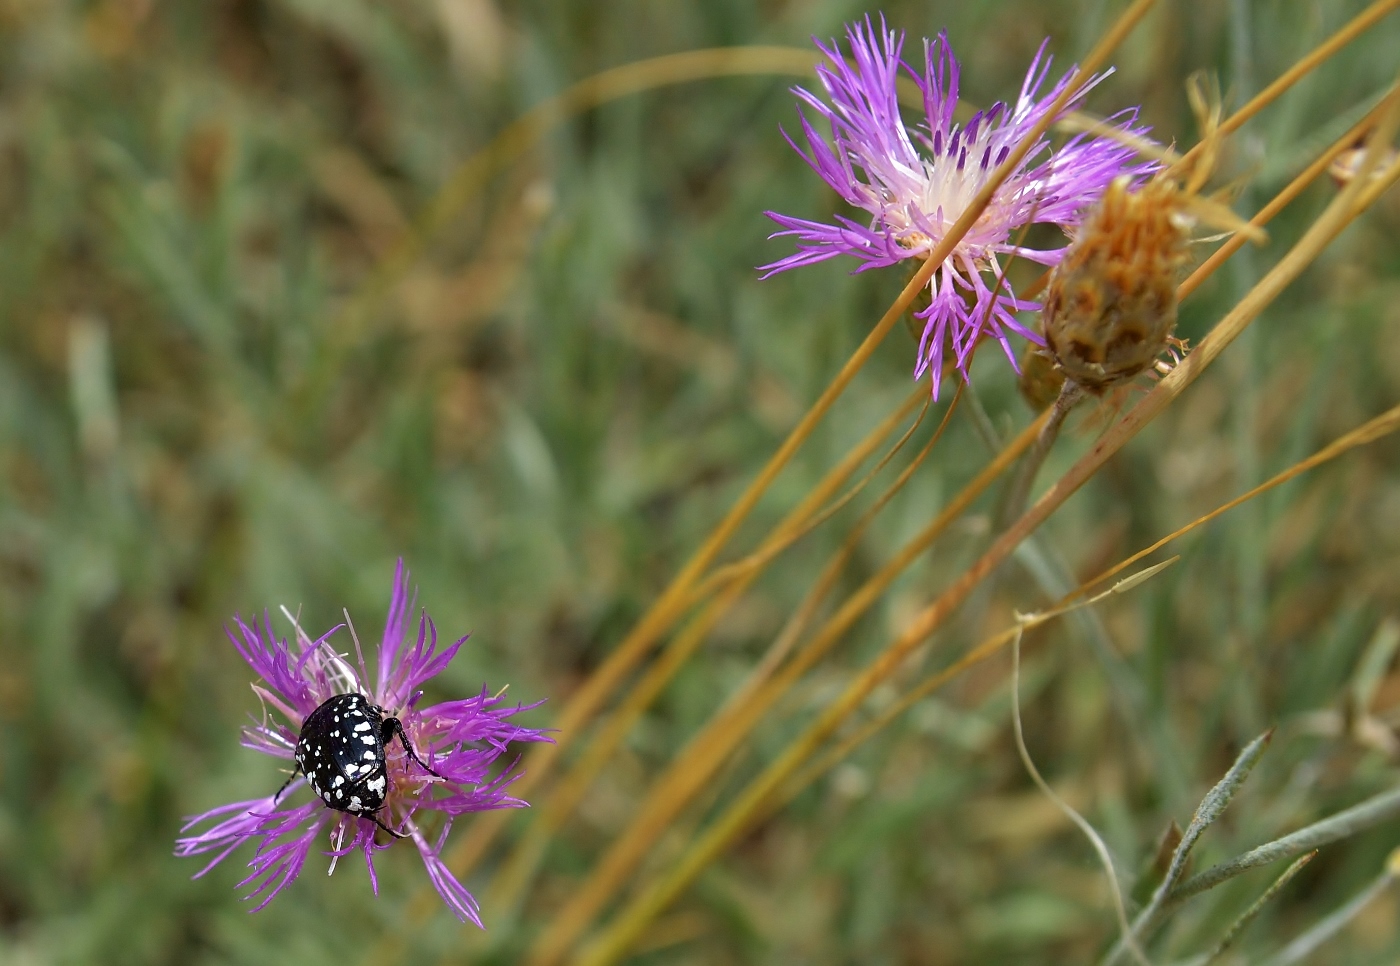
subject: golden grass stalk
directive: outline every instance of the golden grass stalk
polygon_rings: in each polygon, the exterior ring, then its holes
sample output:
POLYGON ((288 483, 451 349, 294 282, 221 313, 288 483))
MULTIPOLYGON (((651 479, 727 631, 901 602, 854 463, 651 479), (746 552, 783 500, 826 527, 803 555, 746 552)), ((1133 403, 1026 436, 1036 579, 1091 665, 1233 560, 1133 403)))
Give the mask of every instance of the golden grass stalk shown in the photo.
MULTIPOLYGON (((381 261, 367 283, 356 294, 335 327, 341 346, 349 342, 370 310, 394 287, 434 237, 488 182, 562 120, 615 99, 669 85, 728 76, 780 74, 809 75, 819 56, 814 50, 757 46, 707 49, 653 58, 607 70, 578 82, 522 115, 456 170, 412 228, 381 261)), ((558 743, 536 748, 513 791, 522 797, 548 774, 549 767, 655 641, 695 599, 692 587, 769 485, 904 311, 892 311, 866 340, 703 546, 695 553, 634 628, 560 712, 558 743)), ((456 841, 447 858, 448 865, 462 875, 477 863, 511 816, 503 811, 484 814, 456 841)), ((431 889, 423 886, 407 905, 408 923, 422 922, 437 907, 431 889)), ((372 950, 368 959, 382 962, 398 944, 389 937, 372 950)), ((919 288, 917 275, 895 303, 908 307, 919 288)), ((925 284, 935 264, 922 277, 925 284)))
MULTIPOLYGON (((1110 589, 1084 601, 1075 602, 1098 586, 1183 536, 1241 505, 1313 469, 1400 430, 1400 404, 1338 438, 1312 455, 1298 462, 1246 492, 1206 513, 1085 581, 1045 611, 1030 616, 1026 630, 1066 613, 1077 607, 1099 602, 1107 596, 1136 586, 1143 575, 1155 574, 1162 564, 1121 580, 1110 589)), ((1018 624, 984 640, 949 666, 934 672, 887 707, 880 714, 807 765, 776 793, 766 808, 765 814, 782 806, 917 703, 972 667, 990 658, 1010 644, 1022 625, 1018 624)))
POLYGON ((1393 93, 1386 98, 1386 111, 1370 140, 1360 172, 1289 251, 1216 326, 1202 343, 1116 424, 957 580, 925 608, 880 656, 850 683, 844 693, 752 783, 661 881, 643 889, 575 962, 582 966, 604 966, 619 959, 642 932, 751 821, 770 794, 787 781, 884 679, 966 599, 973 589, 1011 555, 1016 546, 1185 389, 1296 278, 1345 227, 1400 176, 1400 162, 1393 164, 1378 180, 1368 177, 1385 145, 1389 145, 1400 117, 1400 101, 1393 93))
MULTIPOLYGON (((538 748, 527 763, 526 774, 517 787, 522 796, 539 782, 576 731, 593 715, 623 676, 691 603, 738 574, 739 569, 764 566, 782 547, 760 552, 712 575, 689 596, 681 592, 685 585, 694 583, 704 566, 694 567, 702 557, 711 560, 772 479, 775 462, 786 463, 782 449, 716 531, 607 660, 561 712, 559 745, 538 748)), ((589 97, 613 97, 647 88, 647 78, 656 85, 697 79, 705 58, 685 59, 683 54, 620 68, 589 79, 560 95, 558 106, 542 105, 533 119, 529 115, 518 122, 520 133, 503 132, 495 144, 503 145, 502 150, 517 150, 515 139, 535 138, 569 111, 583 109, 601 101, 589 101, 589 97)), ((1394 5, 1390 1, 1374 5, 1318 47, 1223 125, 1223 129, 1233 130, 1312 69, 1357 36, 1394 5)), ((449 861, 461 873, 473 866, 505 824, 505 815, 476 823, 468 836, 460 840, 449 861)), ((450 182, 450 197, 463 198, 495 171, 476 167, 469 161, 450 182), (482 170, 485 174, 468 176, 474 170, 482 170)), ((825 411, 823 395, 804 421, 787 441, 794 451, 825 411)), ((764 61, 761 55, 751 59, 737 56, 724 61, 712 60, 734 73, 746 72, 764 61)), ((757 49, 772 55, 782 55, 795 66, 797 51, 785 48, 757 49)), ((1210 271, 1244 241, 1241 237, 1230 239, 1233 247, 1217 252, 1210 271)), ((888 330, 894 306, 871 335, 881 338, 888 330)), ((921 276, 917 275, 895 303, 896 308, 921 276)), ((456 211, 445 201, 435 205, 435 210, 456 211)), ((1187 284, 1205 277, 1206 273, 1199 270, 1187 284)), ((924 268, 938 263, 936 251, 924 268)), ((696 53, 716 56, 723 51, 705 51, 696 53)), ((954 240, 963 233, 955 231, 950 237, 954 240)), ((807 57, 806 70, 814 60, 807 57)), ((973 210, 980 212, 981 206, 974 204, 973 210)), ((491 153, 490 147, 478 159, 491 153)))
MULTIPOLYGON (((981 215, 1004 180, 1017 167, 1077 88, 1070 82, 1032 131, 991 174, 981 189, 887 311, 749 487, 649 611, 573 697, 558 718, 559 743, 538 748, 528 761, 526 774, 516 786, 517 794, 524 794, 529 787, 562 750, 565 743, 595 711, 665 630, 672 624, 687 601, 689 587, 698 579, 771 483, 909 307, 943 261, 981 215)), ((485 833, 463 838, 453 852, 449 863, 459 871, 479 856, 503 821, 477 824, 474 829, 489 829, 485 833)), ((1146 13, 1155 0, 1136 0, 1114 33, 1124 33, 1146 13)), ((1090 56, 1078 76, 1094 72, 1106 57, 1111 45, 1101 44, 1090 56)))
MULTIPOLYGON (((800 677, 825 655, 883 594, 894 580, 936 541, 1034 441, 1048 413, 1026 428, 937 515, 934 519, 846 601, 799 650, 790 663, 765 684, 749 689, 744 701, 733 700, 694 737, 654 782, 623 833, 593 866, 587 879, 575 890, 567 904, 551 918, 551 927, 531 951, 534 957, 550 951, 542 945, 551 934, 578 933, 633 872, 668 828, 673 819, 706 785, 725 760, 800 677)), ((832 562, 844 560, 845 548, 832 562)), ((829 582, 834 566, 823 575, 829 582)))
MULTIPOLYGON (((691 600, 699 600, 710 585, 723 589, 677 636, 626 695, 621 704, 600 727, 598 734, 540 808, 493 888, 493 897, 502 908, 511 908, 526 885, 549 840, 580 801, 597 774, 630 731, 633 725, 710 633, 718 621, 761 573, 764 564, 847 503, 894 457, 921 423, 932 396, 920 386, 812 490, 751 556, 715 573, 727 577, 723 582, 706 582, 692 592, 691 600), (925 406, 912 426, 859 483, 814 516, 815 512, 922 399, 925 406)), ((920 457, 925 456, 946 426, 946 417, 920 457)))
MULTIPOLYGON (((1223 123, 1219 130, 1221 138, 1232 133, 1279 97, 1305 76, 1400 6, 1400 0, 1376 0, 1326 40, 1300 59, 1223 123)), ((1202 141, 1186 152, 1176 165, 1188 165, 1204 149, 1202 141)))

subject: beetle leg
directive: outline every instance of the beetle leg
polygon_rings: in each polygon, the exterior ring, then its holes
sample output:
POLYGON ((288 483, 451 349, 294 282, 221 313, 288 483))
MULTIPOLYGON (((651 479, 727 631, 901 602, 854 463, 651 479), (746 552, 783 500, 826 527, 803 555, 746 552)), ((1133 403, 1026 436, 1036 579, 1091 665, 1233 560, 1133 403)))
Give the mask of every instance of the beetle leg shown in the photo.
POLYGON ((374 813, 360 813, 359 817, 369 818, 372 821, 381 829, 387 832, 392 836, 399 839, 408 837, 407 835, 398 832, 384 824, 374 813))
POLYGON ((444 778, 440 774, 425 764, 418 756, 413 748, 399 719, 395 717, 388 717, 383 720, 381 726, 381 742, 386 748, 394 736, 398 737, 410 757, 421 767, 435 777, 444 778))

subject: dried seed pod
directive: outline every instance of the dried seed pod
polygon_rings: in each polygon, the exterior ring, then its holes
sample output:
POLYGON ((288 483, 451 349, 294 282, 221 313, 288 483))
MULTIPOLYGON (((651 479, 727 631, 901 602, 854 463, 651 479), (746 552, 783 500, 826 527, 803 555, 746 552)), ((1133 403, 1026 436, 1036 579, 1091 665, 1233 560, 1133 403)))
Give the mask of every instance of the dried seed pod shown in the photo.
POLYGON ((1018 388, 1023 398, 1034 411, 1039 412, 1053 404, 1059 397, 1066 378, 1048 355, 1036 345, 1030 343, 1020 359, 1020 372, 1018 380, 1018 388))
POLYGON ((1060 372, 1083 388, 1098 394, 1151 368, 1168 345, 1177 317, 1176 289, 1181 271, 1189 259, 1189 223, 1182 191, 1173 181, 1161 177, 1133 191, 1124 179, 1113 183, 1083 221, 1069 250, 1051 275, 1043 310, 1046 345, 1060 372))

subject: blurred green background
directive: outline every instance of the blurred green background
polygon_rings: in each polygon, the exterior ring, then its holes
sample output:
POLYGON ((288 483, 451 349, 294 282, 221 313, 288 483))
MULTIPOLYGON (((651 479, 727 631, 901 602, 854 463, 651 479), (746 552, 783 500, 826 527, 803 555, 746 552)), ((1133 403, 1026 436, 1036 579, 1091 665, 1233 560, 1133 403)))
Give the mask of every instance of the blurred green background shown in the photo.
MULTIPOLYGON (((243 852, 195 883, 199 863, 170 856, 181 816, 273 790, 282 778, 270 760, 238 746, 238 727, 257 706, 222 624, 286 605, 314 632, 351 613, 365 636, 382 623, 398 555, 444 634, 473 636, 431 698, 509 685, 539 727, 613 646, 804 412, 904 281, 834 261, 759 283, 754 267, 788 252, 761 211, 827 218, 835 199, 779 136, 796 118, 787 77, 724 79, 653 90, 565 122, 465 208, 368 312, 346 315, 348 302, 458 165, 528 107, 593 72, 649 56, 731 43, 803 46, 869 9, 840 2, 502 2, 498 0, 2 0, 0 4, 0 959, 0 963, 357 963, 426 879, 413 849, 385 853, 377 901, 357 860, 327 879, 314 852, 301 879, 256 917, 237 898, 243 852)), ((1359 681, 1380 734, 1400 718, 1400 678, 1388 665, 1400 595, 1400 441, 1383 441, 1284 487, 1181 542, 1182 563, 1088 621, 1064 622, 1032 640, 1022 694, 1031 749, 1048 778, 1095 822, 1130 873, 1148 861, 1168 820, 1182 822, 1245 741, 1276 723, 1275 746, 1201 852, 1213 862, 1395 784, 1399 741, 1351 737, 1359 681)), ((1090 963, 1115 932, 1101 872, 1087 843, 1030 784, 1012 746, 1004 661, 932 698, 745 840, 680 903, 639 963, 1090 963)), ((1033 548, 933 643, 933 665, 1067 586, 1243 490, 1400 399, 1400 199, 1393 193, 1344 235, 1210 372, 1048 524, 1033 548)), ((861 499, 778 561, 651 710, 553 849, 517 923, 486 905, 489 949, 444 911, 403 940, 400 961, 512 962, 627 818, 645 784, 752 666, 858 512, 905 457, 861 499)), ((1192 70, 1214 70, 1236 106, 1364 6, 1353 0, 1163 1, 1088 103, 1101 113, 1138 103, 1161 140, 1196 137, 1182 84, 1192 70)), ((1368 107, 1394 76, 1400 18, 1391 16, 1235 137, 1222 179, 1246 178, 1240 210, 1258 206, 1368 107)), ((1085 52, 1120 6, 1099 0, 886 3, 890 23, 918 38, 948 28, 971 103, 1013 97, 1034 48, 1048 35, 1059 71, 1085 52)), ((769 725, 706 803, 721 802, 988 539, 991 498, 916 565, 769 725)), ((897 330, 744 528, 748 545, 909 391, 914 342, 897 330)), ((1272 951, 1372 880, 1400 833, 1395 825, 1326 849, 1241 940, 1255 957, 1272 951)), ((842 585, 851 590, 988 460, 967 411, 867 535, 842 585)), ((1272 244, 1239 255, 1182 309, 1181 334, 1197 340, 1334 196, 1324 179, 1271 226, 1272 244)), ((1269 879, 1260 871, 1186 907, 1159 948, 1163 962, 1205 950, 1269 879)), ((1400 957, 1399 900, 1384 894, 1310 962, 1389 963, 1400 957)), ((1002 358, 980 356, 975 389, 999 434, 1032 419, 1002 358)), ((1102 426, 1091 418, 1061 441, 1047 470, 1063 469, 1102 426)))

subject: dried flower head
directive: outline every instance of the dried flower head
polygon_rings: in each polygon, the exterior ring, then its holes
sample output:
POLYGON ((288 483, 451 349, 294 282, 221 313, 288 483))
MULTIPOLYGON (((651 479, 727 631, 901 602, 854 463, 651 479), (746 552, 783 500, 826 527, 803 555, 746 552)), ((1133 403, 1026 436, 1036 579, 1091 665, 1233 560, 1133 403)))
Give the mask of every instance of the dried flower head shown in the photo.
MULTIPOLYGON (((783 228, 772 237, 791 235, 798 239, 798 252, 763 267, 764 276, 844 254, 862 260, 858 271, 929 257, 995 170, 1040 121, 1071 79, 1067 74, 1043 96, 1038 96, 1052 65, 1043 45, 1033 60, 1014 104, 996 103, 959 126, 953 119, 958 102, 959 68, 944 33, 925 43, 922 73, 902 61, 903 36, 882 26, 877 34, 869 18, 847 28, 851 59, 843 58, 836 43, 817 45, 828 61, 816 69, 827 100, 798 87, 793 93, 830 126, 830 140, 819 133, 805 113, 800 116, 806 150, 787 138, 815 171, 849 204, 871 214, 867 225, 837 214, 834 225, 767 212, 783 228), (901 116, 896 83, 903 69, 922 94, 923 120, 911 132, 901 116)), ((1117 177, 1149 173, 1155 165, 1135 162, 1135 151, 1100 133, 1082 133, 1052 152, 1047 138, 1037 140, 995 194, 988 208, 931 277, 929 304, 916 313, 924 323, 915 369, 916 379, 929 371, 936 396, 946 344, 964 377, 975 345, 985 334, 998 339, 1015 367, 1010 332, 1040 344, 1040 336, 1017 321, 1016 312, 1039 308, 999 283, 1004 258, 1017 256, 1050 266, 1059 260, 1061 249, 1037 250, 1014 244, 1013 235, 1031 223, 1078 224, 1080 212, 1117 177)), ((1117 133, 1141 139, 1146 131, 1135 126, 1136 111, 1125 111, 1106 122, 1117 133)), ((1084 80, 1064 109, 1076 105, 1106 74, 1084 80)))
POLYGON ((502 696, 483 691, 470 698, 420 707, 421 685, 444 670, 467 638, 438 651, 436 628, 424 612, 419 618, 416 640, 410 640, 412 603, 407 592, 407 574, 399 561, 373 688, 353 629, 356 663, 332 648, 329 640, 344 624, 313 641, 297 625, 294 643, 275 638, 265 617, 262 628, 235 618, 238 633, 227 632, 235 647, 262 680, 252 686, 265 707, 262 720, 243 729, 243 745, 291 763, 306 719, 323 703, 339 695, 359 695, 399 720, 405 740, 383 746, 387 782, 383 804, 373 816, 330 808, 319 795, 301 805, 281 805, 306 782, 297 776, 286 792, 224 805, 189 819, 182 832, 217 818, 214 826, 177 840, 176 855, 217 854, 195 877, 202 876, 245 842, 256 843, 250 874, 238 885, 252 888, 247 898, 261 897, 260 910, 297 877, 318 835, 328 829, 332 872, 339 857, 359 850, 364 856, 375 895, 378 887, 372 855, 391 846, 375 841, 380 825, 414 841, 433 885, 457 918, 480 925, 477 903, 442 861, 441 854, 453 818, 465 813, 526 805, 505 793, 515 776, 492 768, 511 742, 548 740, 540 731, 513 725, 507 720, 527 707, 503 705, 502 696), (442 829, 432 843, 419 822, 423 811, 443 814, 442 829), (413 763, 406 747, 411 746, 425 765, 413 763))
POLYGON ((1153 365, 1166 347, 1177 318, 1177 288, 1182 268, 1190 258, 1187 224, 1180 216, 1179 190, 1173 181, 1160 178, 1133 192, 1125 182, 1115 181, 1086 218, 1073 245, 1052 274, 1044 305, 1046 347, 1062 373, 1083 388, 1096 393, 1133 377, 1153 365))
POLYGON ((1051 274, 1043 310, 1045 345, 1057 368, 1080 388, 1099 394, 1153 367, 1165 369, 1162 356, 1183 345, 1172 337, 1177 317, 1177 289, 1183 270, 1190 260, 1191 229, 1203 223, 1261 238, 1263 233, 1239 219, 1220 201, 1202 196, 1199 191, 1213 170, 1220 148, 1220 95, 1195 76, 1187 89, 1203 130, 1202 142, 1187 160, 1142 144, 1138 149, 1158 154, 1173 164, 1136 189, 1127 178, 1114 179, 1073 232, 1073 243, 1051 274))

